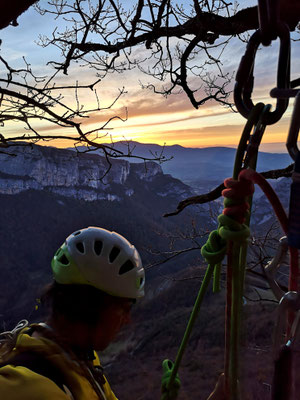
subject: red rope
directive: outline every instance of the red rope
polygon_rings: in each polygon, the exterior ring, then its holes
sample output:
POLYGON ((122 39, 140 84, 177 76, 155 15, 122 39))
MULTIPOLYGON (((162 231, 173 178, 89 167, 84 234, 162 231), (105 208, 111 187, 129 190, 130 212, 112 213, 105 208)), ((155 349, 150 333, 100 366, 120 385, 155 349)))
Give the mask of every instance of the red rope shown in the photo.
POLYGON ((284 209, 276 194, 270 184, 266 181, 264 177, 255 171, 250 169, 242 170, 239 175, 239 179, 244 180, 249 180, 254 183, 258 184, 270 202, 280 223, 286 235, 288 231, 288 218, 284 209))
MULTIPOLYGON (((283 230, 287 235, 288 231, 288 218, 284 209, 276 194, 273 189, 267 181, 258 173, 252 170, 248 169, 240 172, 239 179, 243 179, 252 181, 254 183, 258 184, 263 191, 270 202, 280 223, 283 230)), ((298 280, 299 276, 298 257, 298 252, 297 248, 289 247, 290 257, 290 263, 289 286, 289 291, 297 291, 298 293, 299 284, 298 280)), ((289 312, 288 315, 287 334, 289 335, 291 327, 295 317, 295 312, 289 312)))
POLYGON ((222 195, 226 198, 232 200, 235 204, 231 204, 225 201, 225 207, 223 211, 223 214, 233 219, 241 224, 245 221, 247 211, 249 210, 249 205, 245 199, 249 196, 253 194, 254 190, 254 186, 251 182, 243 180, 236 180, 232 178, 227 178, 224 182, 225 189, 222 191, 222 195))
MULTIPOLYGON (((237 181, 231 178, 224 180, 225 188, 221 194, 226 198, 224 202, 226 207, 224 209, 223 214, 240 224, 244 223, 249 206, 245 200, 245 198, 251 195, 254 190, 254 183, 259 185, 271 204, 285 234, 288 234, 288 218, 282 205, 271 185, 258 173, 251 169, 241 170, 237 181)), ((232 241, 229 241, 228 250, 227 292, 225 340, 225 364, 226 392, 230 397, 229 390, 228 374, 230 359, 230 333, 232 297, 232 279, 233 275, 232 264, 232 241)), ((298 291, 298 279, 299 275, 298 260, 298 249, 290 247, 290 267, 289 290, 298 291)), ((289 332, 294 319, 294 315, 290 313, 288 317, 288 324, 287 331, 289 332)))
MULTIPOLYGON (((252 195, 254 191, 254 186, 251 182, 238 180, 231 178, 229 178, 224 181, 225 188, 221 193, 225 197, 223 215, 229 218, 225 219, 219 219, 220 224, 224 223, 230 231, 236 231, 241 233, 244 227, 242 225, 245 221, 249 209, 249 205, 246 200, 248 196, 252 195)), ((236 279, 233 262, 233 241, 232 240, 228 240, 227 253, 227 291, 225 315, 225 352, 224 359, 225 387, 226 399, 230 400, 232 395, 230 377, 230 365, 233 361, 231 348, 232 343, 231 336, 234 332, 232 331, 233 311, 233 279, 236 279)))

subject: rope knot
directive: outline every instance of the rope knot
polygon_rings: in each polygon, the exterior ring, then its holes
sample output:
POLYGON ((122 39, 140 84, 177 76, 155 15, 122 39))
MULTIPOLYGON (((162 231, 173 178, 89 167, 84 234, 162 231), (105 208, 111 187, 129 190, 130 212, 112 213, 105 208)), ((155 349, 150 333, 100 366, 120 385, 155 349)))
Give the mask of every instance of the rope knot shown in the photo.
POLYGON ((226 242, 222 239, 217 230, 215 230, 211 232, 207 241, 202 247, 201 250, 201 254, 210 265, 215 265, 221 263, 223 259, 226 252, 226 242))
POLYGON ((219 223, 220 225, 218 231, 221 237, 226 240, 231 240, 239 242, 245 241, 250 236, 250 230, 244 223, 248 213, 249 205, 246 200, 246 198, 254 193, 254 184, 249 180, 241 177, 237 180, 230 178, 224 180, 225 189, 221 192, 225 199, 224 200, 224 208, 223 213, 218 218, 219 223))
POLYGON ((246 218, 249 209, 249 205, 246 201, 245 198, 252 195, 254 192, 254 184, 249 180, 239 176, 239 180, 235 180, 232 178, 228 178, 224 180, 225 189, 221 192, 224 198, 224 207, 223 214, 233 219, 239 223, 243 224, 246 218))

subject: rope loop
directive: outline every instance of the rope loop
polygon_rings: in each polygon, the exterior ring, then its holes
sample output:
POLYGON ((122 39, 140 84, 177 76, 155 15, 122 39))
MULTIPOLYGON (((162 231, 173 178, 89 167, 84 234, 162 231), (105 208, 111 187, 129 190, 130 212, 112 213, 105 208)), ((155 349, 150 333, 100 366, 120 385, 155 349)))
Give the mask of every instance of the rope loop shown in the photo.
POLYGON ((161 383, 161 387, 162 395, 161 400, 174 400, 177 398, 181 383, 180 379, 177 373, 176 374, 174 380, 171 381, 172 372, 174 368, 174 364, 171 360, 165 359, 162 364, 163 370, 163 375, 161 383))
POLYGON ((254 193, 254 184, 249 180, 244 178, 240 178, 236 180, 232 178, 227 178, 224 182, 225 189, 221 192, 224 198, 224 209, 223 214, 230 217, 236 221, 240 224, 244 223, 247 214, 249 209, 249 205, 245 199, 250 196, 254 193))
POLYGON ((250 229, 245 224, 241 224, 240 227, 242 229, 236 230, 238 231, 233 230, 228 226, 224 225, 219 228, 219 233, 222 238, 227 241, 242 242, 244 242, 250 235, 250 229))
POLYGON ((230 178, 224 180, 225 189, 221 192, 225 199, 224 200, 224 208, 223 213, 218 217, 219 225, 218 232, 222 239, 227 241, 230 240, 237 242, 243 242, 249 237, 250 233, 248 226, 244 223, 247 216, 248 215, 249 205, 246 200, 246 198, 252 195, 254 191, 254 184, 249 180, 242 177, 237 180, 230 178))
POLYGON ((201 251, 202 256, 204 257, 208 264, 213 265, 215 265, 221 263, 225 255, 226 251, 226 242, 224 242, 218 232, 218 230, 213 230, 210 234, 208 239, 205 245, 202 246, 201 251))

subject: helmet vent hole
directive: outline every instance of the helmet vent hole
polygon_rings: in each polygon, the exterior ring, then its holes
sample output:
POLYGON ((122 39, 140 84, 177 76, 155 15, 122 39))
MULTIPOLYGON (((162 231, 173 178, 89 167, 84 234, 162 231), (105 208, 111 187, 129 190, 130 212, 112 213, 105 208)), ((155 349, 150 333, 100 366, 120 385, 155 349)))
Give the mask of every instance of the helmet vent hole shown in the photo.
POLYGON ((76 232, 72 235, 76 236, 80 234, 81 232, 82 231, 78 231, 76 232))
POLYGON ((58 261, 62 264, 65 265, 69 265, 69 261, 65 254, 63 254, 59 259, 58 261))
POLYGON ((85 251, 84 246, 82 242, 78 242, 77 244, 76 242, 76 247, 79 252, 83 254, 85 251))
POLYGON ((97 239, 94 243, 94 250, 97 256, 98 254, 98 257, 101 253, 103 245, 102 241, 98 240, 97 239))
POLYGON ((121 267, 119 271, 119 275, 121 275, 126 273, 133 269, 134 269, 134 265, 131 260, 127 260, 121 267))
POLYGON ((120 252, 120 249, 117 247, 113 247, 109 255, 109 260, 111 264, 115 259, 116 259, 120 252))

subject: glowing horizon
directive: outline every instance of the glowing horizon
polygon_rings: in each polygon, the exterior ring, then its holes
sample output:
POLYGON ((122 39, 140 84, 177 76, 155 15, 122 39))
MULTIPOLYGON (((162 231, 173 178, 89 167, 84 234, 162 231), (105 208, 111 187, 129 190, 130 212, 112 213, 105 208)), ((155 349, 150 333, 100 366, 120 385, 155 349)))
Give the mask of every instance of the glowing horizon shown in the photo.
MULTIPOLYGON (((110 74, 108 78, 101 83, 99 94, 103 110, 91 114, 89 119, 84 122, 82 126, 87 130, 103 126, 111 117, 118 116, 124 119, 128 110, 128 118, 126 122, 115 119, 103 130, 99 130, 99 135, 105 135, 98 141, 102 143, 113 141, 127 140, 171 146, 176 144, 186 147, 211 147, 216 146, 237 147, 246 120, 238 114, 234 113, 215 103, 206 103, 197 110, 193 108, 186 95, 182 93, 165 98, 140 88, 138 80, 146 80, 144 76, 140 75, 136 69, 122 74, 110 74), (112 109, 106 109, 117 95, 124 84, 128 93, 121 97, 112 109)), ((29 58, 29 62, 40 72, 44 71, 45 60, 58 57, 57 53, 52 54, 53 48, 44 49, 36 46, 33 41, 37 39, 38 34, 51 34, 53 26, 53 22, 39 15, 31 8, 19 18, 19 27, 9 27, 2 31, 2 50, 9 61, 19 63, 23 55, 29 58)), ((269 96, 270 89, 274 86, 278 56, 277 43, 263 52, 259 52, 255 69, 254 102, 262 101, 266 103, 274 102, 269 96)), ((284 147, 286 139, 292 107, 290 106, 281 121, 275 125, 267 127, 261 146, 264 150, 284 147)), ((224 66, 232 72, 236 70, 241 56, 245 49, 245 44, 238 41, 233 41, 233 45, 228 47, 224 53, 224 66)), ((81 82, 94 81, 93 71, 72 66, 69 76, 62 76, 58 79, 62 82, 77 79, 81 82)), ((51 126, 44 122, 38 122, 39 131, 48 134, 61 134, 71 137, 73 133, 72 128, 62 128, 51 126)), ((29 132, 19 128, 18 124, 9 123, 4 126, 6 138, 29 132)), ((39 144, 61 147, 73 147, 72 141, 66 140, 56 140, 52 142, 39 142, 39 144)), ((91 91, 86 94, 80 94, 81 103, 87 108, 91 106, 95 98, 91 98, 91 91)), ((297 50, 298 43, 294 43, 294 54, 292 54, 292 67, 297 70, 297 61, 299 57, 297 50)), ((66 94, 64 101, 69 105, 75 104, 74 95, 71 91, 66 94)), ((297 74, 292 70, 292 76, 297 74)))

